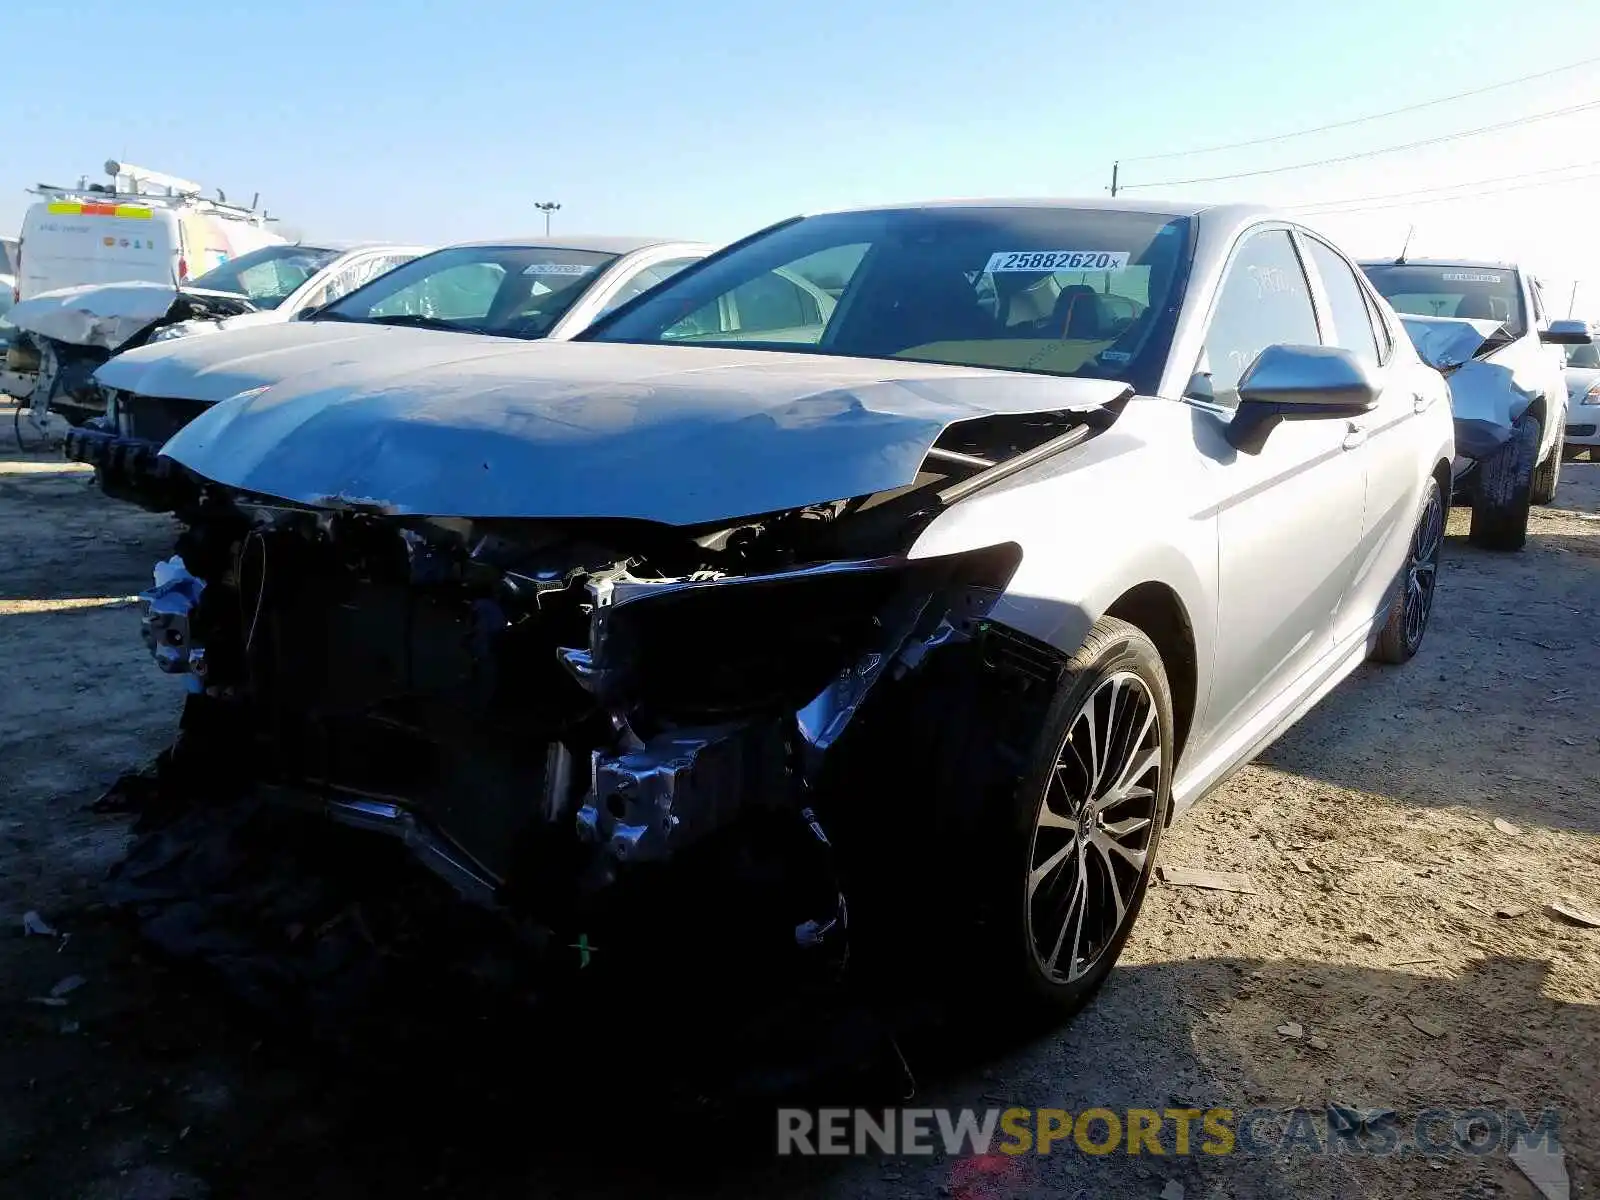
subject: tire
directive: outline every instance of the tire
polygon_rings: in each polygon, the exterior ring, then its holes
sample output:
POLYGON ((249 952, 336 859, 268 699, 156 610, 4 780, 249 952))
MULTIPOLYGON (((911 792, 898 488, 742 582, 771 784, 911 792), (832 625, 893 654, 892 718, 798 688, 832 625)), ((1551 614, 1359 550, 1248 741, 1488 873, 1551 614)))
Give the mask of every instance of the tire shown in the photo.
POLYGON ((1374 662, 1400 665, 1410 660, 1419 650, 1430 619, 1442 551, 1447 510, 1438 480, 1430 477, 1426 483, 1422 502, 1408 548, 1407 559, 1396 580, 1388 606, 1386 619, 1371 656, 1374 662))
POLYGON ((1170 812, 1174 752, 1171 690, 1157 649, 1143 631, 1121 620, 1105 618, 1098 622, 1063 674, 1014 799, 1012 824, 1000 846, 1000 891, 990 932, 998 937, 1003 976, 1034 1013, 1060 1019, 1080 1009, 1102 985, 1119 957, 1146 895, 1162 832, 1170 812), (1094 787, 1083 764, 1103 741, 1108 757, 1101 759, 1102 777, 1094 787), (1085 811, 1081 800, 1088 783, 1087 794, 1100 793, 1099 805, 1121 785, 1126 799, 1085 811), (1101 847, 1114 841, 1138 857, 1136 861, 1101 847), (1073 943, 1067 968, 1060 966, 1069 936, 1073 943), (1114 735, 1103 739, 1097 721, 1107 721, 1114 735), (1126 770, 1138 761, 1148 764, 1129 776, 1126 770))
POLYGON ((1479 463, 1477 485, 1473 495, 1469 542, 1480 548, 1496 551, 1514 551, 1522 549, 1526 542, 1533 478, 1542 428, 1537 418, 1528 414, 1517 424, 1509 441, 1479 463))
POLYGON ((1549 504, 1555 499, 1565 453, 1564 428, 1560 428, 1555 443, 1546 459, 1534 471, 1531 487, 1531 503, 1541 505, 1549 504))

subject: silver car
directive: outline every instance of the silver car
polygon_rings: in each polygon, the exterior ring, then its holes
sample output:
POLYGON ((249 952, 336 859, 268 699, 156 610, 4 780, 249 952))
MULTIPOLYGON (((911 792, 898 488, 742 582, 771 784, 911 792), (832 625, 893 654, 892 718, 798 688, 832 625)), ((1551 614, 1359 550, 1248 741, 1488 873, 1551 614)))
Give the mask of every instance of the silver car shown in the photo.
POLYGON ((1367 277, 1404 318, 1408 332, 1424 349, 1424 357, 1450 375, 1457 447, 1453 485, 1454 497, 1471 505, 1470 540, 1491 550, 1520 550, 1526 542, 1530 504, 1552 503, 1559 483, 1567 408, 1562 347, 1588 344, 1591 338, 1582 322, 1550 318, 1546 310, 1540 280, 1513 264, 1455 260, 1403 259, 1362 264, 1367 277))
POLYGON ((1398 664, 1418 652, 1434 600, 1454 450, 1446 381, 1420 361, 1393 313, 1343 252, 1267 210, 1095 201, 990 201, 850 211, 792 219, 736 243, 620 308, 570 343, 408 343, 404 357, 362 352, 214 405, 173 437, 163 453, 204 488, 204 502, 148 598, 144 632, 158 663, 193 689, 175 758, 207 756, 277 800, 401 840, 471 899, 509 910, 558 959, 595 942, 757 945, 726 934, 758 904, 752 877, 794 884, 765 930, 802 961, 904 955, 919 979, 959 977, 1071 1010, 1110 972, 1143 900, 1165 825, 1266 745, 1368 657, 1398 664), (714 929, 646 899, 677 871, 725 888, 714 929), (787 826, 818 854, 773 842, 787 826))

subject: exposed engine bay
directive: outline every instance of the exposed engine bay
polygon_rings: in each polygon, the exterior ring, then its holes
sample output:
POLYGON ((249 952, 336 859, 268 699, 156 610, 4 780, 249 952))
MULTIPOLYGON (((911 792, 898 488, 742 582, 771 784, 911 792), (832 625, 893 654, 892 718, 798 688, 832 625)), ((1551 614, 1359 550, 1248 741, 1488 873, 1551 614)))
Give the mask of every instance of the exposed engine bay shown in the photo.
POLYGON ((7 351, 7 370, 33 383, 28 399, 30 421, 42 431, 50 426, 48 414, 54 412, 73 426, 105 414, 106 399, 93 378, 94 372, 114 355, 147 344, 169 327, 185 324, 197 330, 213 330, 226 318, 257 310, 255 304, 245 295, 143 285, 132 293, 136 301, 120 312, 119 298, 131 285, 122 288, 72 289, 84 293, 107 292, 106 297, 88 296, 78 305, 46 295, 15 306, 12 320, 22 332, 7 351))
POLYGON ((1096 410, 953 425, 907 488, 695 529, 634 520, 486 521, 398 516, 355 502, 312 508, 198 482, 188 527, 146 598, 143 635, 160 668, 189 678, 184 742, 232 785, 400 839, 466 897, 552 934, 589 926, 593 910, 649 886, 665 866, 736 840, 739 828, 786 820, 827 853, 794 939, 802 948, 841 941, 849 917, 831 858, 834 827, 863 831, 916 803, 923 834, 935 828, 935 784, 974 803, 986 785, 950 778, 950 748, 965 738, 1026 741, 1049 694, 1059 665, 1054 651, 984 619, 1021 561, 1014 543, 937 557, 907 557, 917 533, 950 502, 1089 438, 1116 414, 1096 410))

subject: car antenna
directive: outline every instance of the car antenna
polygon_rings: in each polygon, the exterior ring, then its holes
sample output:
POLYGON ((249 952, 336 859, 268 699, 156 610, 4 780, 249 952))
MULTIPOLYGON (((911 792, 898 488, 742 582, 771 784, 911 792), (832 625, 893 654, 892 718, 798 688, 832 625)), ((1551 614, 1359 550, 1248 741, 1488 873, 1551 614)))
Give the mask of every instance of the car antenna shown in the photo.
POLYGON ((1405 261, 1405 255, 1415 231, 1415 226, 1413 223, 1409 228, 1400 252, 1394 261, 1394 265, 1404 265, 1405 261))

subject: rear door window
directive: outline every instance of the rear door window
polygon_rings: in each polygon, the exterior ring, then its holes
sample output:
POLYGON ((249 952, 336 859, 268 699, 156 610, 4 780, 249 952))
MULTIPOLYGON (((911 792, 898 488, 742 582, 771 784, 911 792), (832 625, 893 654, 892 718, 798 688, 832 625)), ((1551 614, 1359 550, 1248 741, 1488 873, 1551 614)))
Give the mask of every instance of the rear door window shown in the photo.
POLYGON ((1333 328, 1328 331, 1328 342, 1352 352, 1357 358, 1375 367, 1379 361, 1379 348, 1373 331, 1371 315, 1360 284, 1353 269, 1341 257, 1322 241, 1308 236, 1303 239, 1328 301, 1333 328))

